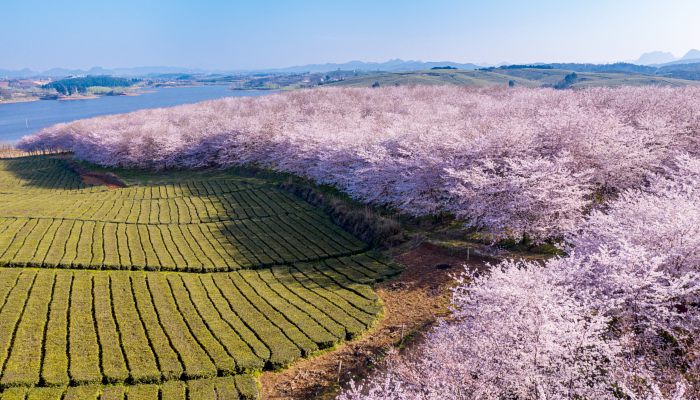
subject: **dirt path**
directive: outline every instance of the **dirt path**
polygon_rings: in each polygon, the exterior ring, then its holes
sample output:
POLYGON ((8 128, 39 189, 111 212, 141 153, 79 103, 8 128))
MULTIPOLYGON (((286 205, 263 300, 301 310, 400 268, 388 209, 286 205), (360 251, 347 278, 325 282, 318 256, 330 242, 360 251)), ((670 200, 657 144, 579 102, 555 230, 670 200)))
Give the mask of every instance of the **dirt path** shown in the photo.
POLYGON ((362 376, 389 348, 402 345, 417 333, 424 332, 438 317, 447 315, 450 297, 449 287, 453 281, 450 275, 457 274, 462 270, 461 265, 465 263, 477 269, 484 266, 484 260, 472 258, 468 263, 466 254, 456 253, 428 243, 424 243, 395 256, 395 260, 407 267, 399 277, 380 284, 375 289, 385 305, 384 316, 374 329, 365 334, 362 338, 344 344, 334 350, 312 358, 298 361, 291 368, 278 372, 265 372, 261 377, 263 399, 322 399, 333 398, 339 387, 355 376, 362 376))

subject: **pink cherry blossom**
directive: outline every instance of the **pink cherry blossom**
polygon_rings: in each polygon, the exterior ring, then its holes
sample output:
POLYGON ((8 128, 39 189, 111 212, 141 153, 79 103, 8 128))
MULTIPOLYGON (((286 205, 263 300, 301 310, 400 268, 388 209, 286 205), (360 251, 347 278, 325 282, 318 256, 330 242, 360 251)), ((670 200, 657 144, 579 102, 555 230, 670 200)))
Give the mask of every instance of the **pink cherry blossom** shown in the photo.
POLYGON ((253 98, 226 99, 59 124, 20 141, 23 150, 63 149, 73 151, 77 157, 106 166, 161 168, 191 168, 254 165, 307 177, 315 182, 333 185, 358 200, 416 216, 447 213, 493 237, 558 241, 568 255, 543 262, 502 261, 483 276, 465 272, 454 291, 452 316, 431 330, 415 350, 390 356, 382 372, 342 393, 339 399, 616 399, 675 400, 700 398, 700 348, 697 344, 700 327, 700 88, 625 87, 576 90, 433 87, 418 86, 371 89, 322 88, 253 98))
POLYGON ((392 207, 409 214, 422 215, 449 212, 497 237, 528 237, 538 240, 565 235, 578 222, 599 196, 642 185, 649 174, 668 168, 678 151, 698 155, 700 136, 700 88, 665 88, 655 87, 558 91, 550 89, 484 89, 421 86, 372 89, 323 88, 252 98, 231 98, 163 109, 147 110, 56 125, 21 141, 20 147, 28 150, 61 148, 74 151, 78 157, 104 165, 163 168, 221 166, 254 164, 311 178, 316 182, 335 185, 361 201, 392 207))

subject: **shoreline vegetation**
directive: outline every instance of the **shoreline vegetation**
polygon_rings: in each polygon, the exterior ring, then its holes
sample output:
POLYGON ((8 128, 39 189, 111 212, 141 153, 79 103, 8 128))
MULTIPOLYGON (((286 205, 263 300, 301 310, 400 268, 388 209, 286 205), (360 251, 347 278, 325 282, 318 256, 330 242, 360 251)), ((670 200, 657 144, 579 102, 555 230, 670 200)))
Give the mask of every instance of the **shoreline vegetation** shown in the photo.
MULTIPOLYGON (((0 104, 11 104, 41 101, 52 101, 50 100, 63 101, 86 100, 96 99, 107 96, 139 96, 148 93, 152 93, 156 89, 161 87, 138 87, 140 88, 131 89, 127 91, 102 91, 85 94, 61 95, 55 95, 35 96, 12 99, 0 99, 0 104)), ((180 86, 172 86, 176 88, 180 86)))
MULTIPOLYGON (((88 100, 97 99, 108 96, 118 96, 133 97, 155 92, 159 89, 176 88, 211 86, 227 86, 219 84, 208 85, 200 84, 188 84, 184 85, 169 85, 147 86, 140 87, 133 90, 122 92, 97 93, 82 95, 54 96, 36 96, 11 99, 4 99, 0 98, 0 105, 5 104, 10 104, 25 103, 39 101, 52 101, 50 100, 61 101, 88 100)), ((250 88, 229 88, 233 91, 267 91, 274 92, 280 90, 275 88, 252 89, 250 88)))
POLYGON ((0 89, 0 104, 8 104, 48 100, 66 101, 95 99, 107 96, 138 96, 161 88, 176 87, 188 87, 203 86, 207 84, 191 81, 166 81, 141 79, 133 78, 129 79, 107 76, 89 76, 85 77, 68 78, 45 82, 40 80, 34 81, 20 81, 14 85, 31 85, 25 89, 11 86, 8 80, 0 89))

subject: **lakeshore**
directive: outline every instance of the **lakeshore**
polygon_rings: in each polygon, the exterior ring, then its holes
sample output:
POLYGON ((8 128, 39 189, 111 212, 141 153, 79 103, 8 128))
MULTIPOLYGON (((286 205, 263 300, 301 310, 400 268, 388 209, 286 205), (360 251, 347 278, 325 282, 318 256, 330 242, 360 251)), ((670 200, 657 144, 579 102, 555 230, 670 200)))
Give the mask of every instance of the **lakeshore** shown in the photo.
POLYGON ((136 94, 113 96, 98 96, 94 98, 76 97, 69 100, 58 99, 12 103, 0 103, 0 142, 13 143, 25 135, 31 134, 51 125, 104 115, 125 113, 141 109, 156 108, 187 104, 226 97, 256 96, 270 94, 272 91, 234 91, 223 85, 208 85, 206 86, 187 86, 156 88, 149 88, 136 94))

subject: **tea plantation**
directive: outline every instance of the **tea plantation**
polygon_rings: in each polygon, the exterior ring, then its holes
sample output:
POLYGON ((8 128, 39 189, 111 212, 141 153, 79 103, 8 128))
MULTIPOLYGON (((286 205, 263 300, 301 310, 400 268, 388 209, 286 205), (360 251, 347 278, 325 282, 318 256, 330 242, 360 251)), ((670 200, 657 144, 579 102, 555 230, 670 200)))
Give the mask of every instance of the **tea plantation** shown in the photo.
POLYGON ((246 177, 227 171, 174 172, 164 173, 129 171, 124 174, 129 185, 122 188, 85 185, 67 158, 60 156, 35 156, 0 160, 0 399, 213 399, 258 398, 256 374, 265 369, 277 369, 360 334, 375 322, 383 309, 370 284, 399 272, 364 244, 337 226, 324 213, 263 179, 246 177))

